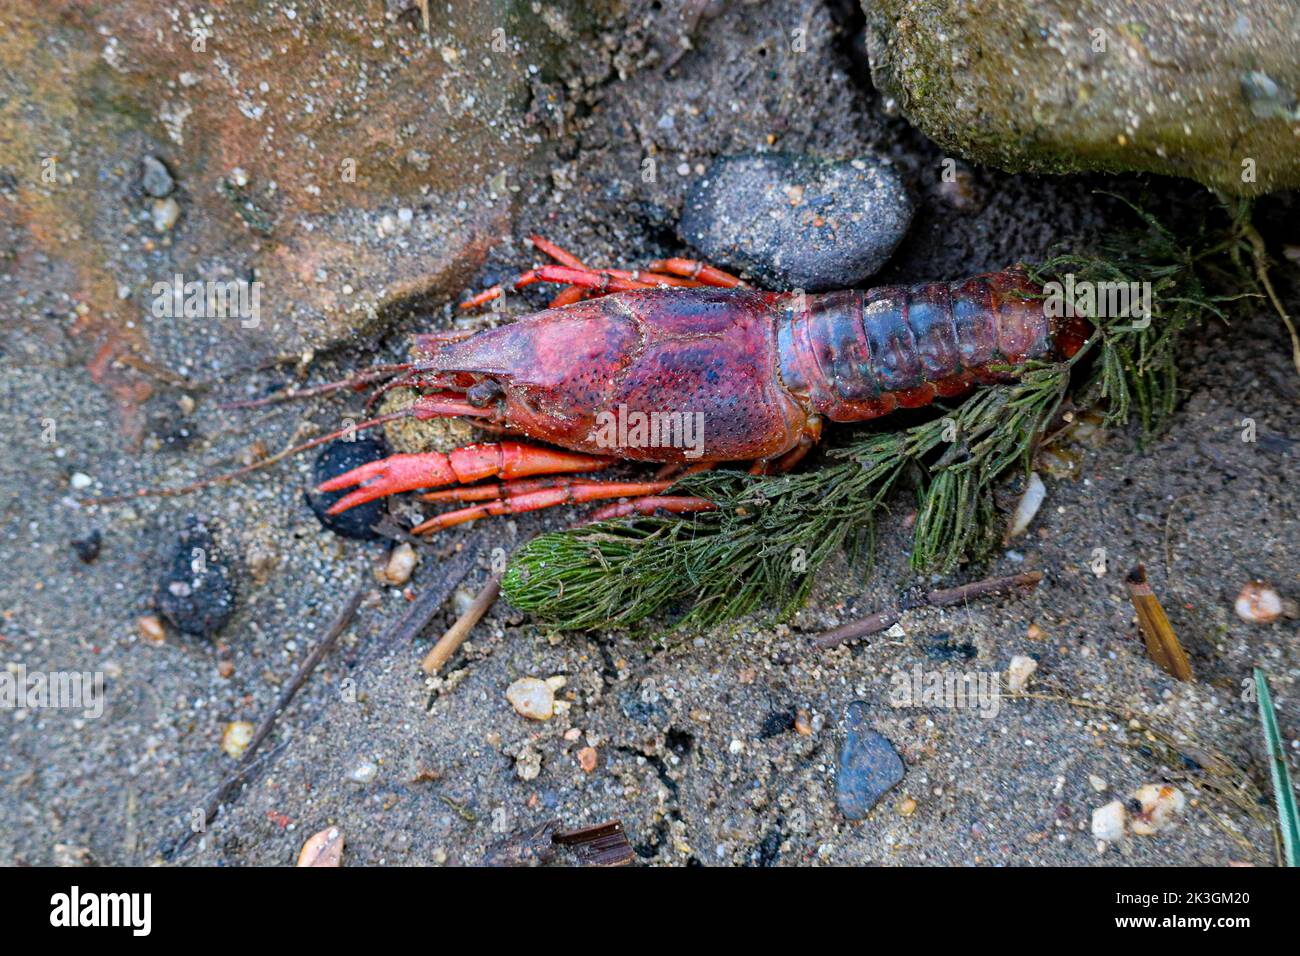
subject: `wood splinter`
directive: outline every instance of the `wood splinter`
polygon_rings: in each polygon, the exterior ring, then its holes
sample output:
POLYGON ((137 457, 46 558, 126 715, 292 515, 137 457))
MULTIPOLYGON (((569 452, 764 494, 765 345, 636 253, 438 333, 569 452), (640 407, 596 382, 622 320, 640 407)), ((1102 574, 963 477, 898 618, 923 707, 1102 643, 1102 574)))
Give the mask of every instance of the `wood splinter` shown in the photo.
POLYGON ((814 649, 823 650, 891 628, 900 620, 902 611, 922 607, 942 607, 961 603, 974 598, 1036 587, 1043 577, 1042 572, 1034 571, 1019 574, 982 580, 951 588, 931 590, 919 600, 904 602, 902 610, 884 610, 819 635, 813 642, 814 649))
POLYGON ((1172 628, 1161 604, 1148 582, 1144 566, 1138 563, 1127 575, 1125 583, 1138 620, 1150 658, 1167 673, 1182 681, 1194 681, 1194 676, 1187 656, 1172 628))
POLYGON ((494 574, 488 581, 471 604, 430 650, 423 660, 421 666, 425 673, 434 677, 466 640, 474 627, 495 602, 500 594, 501 578, 500 574, 494 574))

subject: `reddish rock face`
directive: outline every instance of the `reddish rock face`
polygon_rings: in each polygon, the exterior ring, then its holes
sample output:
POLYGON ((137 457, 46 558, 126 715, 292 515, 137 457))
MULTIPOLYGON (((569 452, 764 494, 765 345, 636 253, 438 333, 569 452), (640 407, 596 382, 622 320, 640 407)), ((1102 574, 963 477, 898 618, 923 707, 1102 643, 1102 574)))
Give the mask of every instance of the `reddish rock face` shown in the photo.
POLYGON ((219 5, 121 0, 102 4, 53 3, 36 12, 0 12, 0 69, 10 94, 0 106, 0 228, 13 255, 0 259, 0 278, 14 295, 3 296, 12 354, 24 355, 23 344, 65 349, 67 361, 85 362, 122 407, 129 432, 140 427, 136 407, 148 395, 150 378, 172 374, 200 381, 246 367, 333 345, 375 328, 393 311, 451 294, 472 277, 488 247, 507 233, 511 176, 543 136, 529 121, 530 66, 548 71, 562 49, 577 45, 590 17, 566 3, 545 23, 501 5, 461 0, 439 4, 427 31, 416 6, 337 3, 266 6, 253 0, 219 5), (184 283, 259 283, 255 312, 200 308, 201 315, 163 315, 154 307, 178 274, 184 283), (163 161, 175 185, 160 197, 156 174, 149 193, 142 184, 142 163, 148 155, 163 161), (51 317, 65 320, 58 335, 48 331, 51 317))

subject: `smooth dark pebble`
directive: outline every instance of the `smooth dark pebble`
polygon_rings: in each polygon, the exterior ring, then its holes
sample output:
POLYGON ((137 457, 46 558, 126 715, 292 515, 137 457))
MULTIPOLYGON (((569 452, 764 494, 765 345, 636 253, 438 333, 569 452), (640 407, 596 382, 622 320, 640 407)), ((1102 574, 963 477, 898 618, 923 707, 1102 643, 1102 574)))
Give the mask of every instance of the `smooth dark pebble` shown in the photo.
MULTIPOLYGON (((305 493, 306 502, 324 527, 344 537, 361 540, 372 540, 381 537, 373 528, 382 519, 387 509, 385 498, 365 503, 333 516, 326 514, 326 510, 349 491, 321 493, 310 490, 305 493)), ((379 439, 366 436, 350 441, 339 439, 325 446, 316 459, 313 475, 313 487, 357 467, 384 458, 388 453, 387 445, 379 439)))
POLYGON ((759 732, 760 739, 769 739, 793 729, 795 724, 795 712, 793 708, 785 711, 773 711, 766 715, 759 732))
POLYGON ((235 609, 236 594, 232 577, 226 565, 226 558, 214 539, 211 529, 203 520, 191 515, 186 518, 186 526, 180 533, 157 592, 156 603, 159 612, 180 631, 203 637, 212 637, 226 624, 235 609))
POLYGON ((905 772, 903 762, 888 739, 867 725, 869 709, 864 701, 855 701, 850 704, 846 715, 847 735, 840 752, 839 765, 836 776, 836 802, 841 812, 850 820, 862 820, 883 795, 902 780, 905 772))
POLYGON ((71 541, 72 547, 81 561, 88 564, 94 562, 100 554, 102 543, 102 534, 99 529, 95 529, 84 538, 71 541))
POLYGON ((947 661, 970 660, 977 656, 978 650, 972 643, 953 641, 951 634, 941 633, 932 636, 924 648, 927 658, 936 661, 947 661))
POLYGON ((713 264, 736 269, 772 288, 814 292, 855 286, 879 270, 890 257, 910 226, 914 206, 897 171, 881 158, 867 156, 835 163, 799 154, 746 154, 718 158, 688 196, 680 222, 681 237, 713 264))

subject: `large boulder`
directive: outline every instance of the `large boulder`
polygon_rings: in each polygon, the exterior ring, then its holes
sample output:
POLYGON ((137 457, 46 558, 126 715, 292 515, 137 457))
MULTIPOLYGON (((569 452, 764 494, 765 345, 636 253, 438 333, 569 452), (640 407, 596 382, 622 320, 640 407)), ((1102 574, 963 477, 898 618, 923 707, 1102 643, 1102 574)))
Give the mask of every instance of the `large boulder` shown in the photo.
POLYGON ((1148 171, 1191 178, 1226 194, 1245 196, 1300 186, 1300 5, 1291 0, 1259 0, 1248 5, 1230 0, 992 0, 864 0, 872 80, 930 138, 962 158, 1014 172, 1148 171))
POLYGON ((489 247, 509 232, 509 210, 519 171, 548 133, 538 99, 610 4, 562 0, 538 15, 525 0, 436 0, 426 29, 420 3, 358 4, 337 0, 269 5, 253 0, 224 3, 111 1, 103 3, 56 2, 25 12, 13 7, 0 14, 0 228, 16 241, 13 255, 0 262, 0 283, 16 286, 13 340, 35 342, 50 318, 66 319, 71 350, 116 397, 129 418, 158 376, 210 381, 232 371, 333 346, 375 332, 390 314, 452 293, 470 280, 489 247), (244 284, 249 308, 235 315, 168 315, 158 299, 177 275, 185 282, 244 284))

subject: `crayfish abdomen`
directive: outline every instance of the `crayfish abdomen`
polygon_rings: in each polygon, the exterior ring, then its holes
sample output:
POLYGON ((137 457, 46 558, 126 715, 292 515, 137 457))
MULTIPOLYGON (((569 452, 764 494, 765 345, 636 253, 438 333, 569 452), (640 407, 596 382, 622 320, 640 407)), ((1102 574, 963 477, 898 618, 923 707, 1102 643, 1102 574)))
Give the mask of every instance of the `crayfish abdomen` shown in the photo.
POLYGON ((1076 327, 1055 329, 1044 310, 1041 289, 1020 272, 1009 270, 950 283, 929 283, 905 287, 883 287, 864 292, 845 290, 815 296, 789 297, 777 331, 784 385, 814 411, 833 421, 862 421, 885 415, 898 408, 917 408, 940 398, 957 397, 974 384, 1013 377, 1015 372, 999 369, 1050 356, 1067 357, 1080 346, 1087 331, 1076 327))

